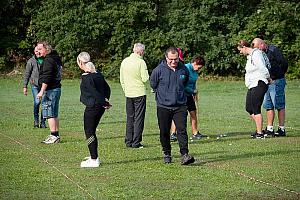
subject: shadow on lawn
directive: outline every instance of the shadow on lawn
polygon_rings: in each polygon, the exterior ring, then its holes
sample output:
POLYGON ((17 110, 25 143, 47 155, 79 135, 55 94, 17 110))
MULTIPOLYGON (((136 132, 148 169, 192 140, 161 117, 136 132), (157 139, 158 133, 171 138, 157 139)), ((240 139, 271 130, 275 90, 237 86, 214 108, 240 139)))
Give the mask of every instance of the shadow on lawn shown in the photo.
MULTIPOLYGON (((267 156, 274 155, 279 156, 277 155, 282 155, 294 153, 299 153, 300 151, 300 150, 286 150, 288 151, 283 150, 281 151, 262 152, 253 152, 242 154, 236 155, 228 154, 220 156, 216 158, 207 159, 203 161, 201 158, 199 163, 192 164, 195 165, 203 165, 207 164, 212 163, 223 161, 237 160, 241 159, 250 158, 267 156)), ((201 156, 197 154, 196 154, 195 156, 201 156)))

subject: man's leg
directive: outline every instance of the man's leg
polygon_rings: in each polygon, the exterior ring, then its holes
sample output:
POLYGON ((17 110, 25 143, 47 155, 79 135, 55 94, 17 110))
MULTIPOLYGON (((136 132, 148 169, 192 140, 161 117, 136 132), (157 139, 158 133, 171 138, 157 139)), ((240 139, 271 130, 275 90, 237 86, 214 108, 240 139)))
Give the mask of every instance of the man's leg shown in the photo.
POLYGON ((171 148, 170 139, 170 135, 169 133, 173 116, 172 112, 168 109, 160 107, 157 107, 157 113, 158 123, 160 131, 160 140, 162 148, 163 151, 165 155, 171 155, 171 148))
POLYGON ((278 109, 278 114, 279 126, 285 126, 285 109, 280 109, 279 111, 278 109))
POLYGON ((275 115, 275 111, 272 109, 266 111, 267 122, 267 126, 272 126, 273 128, 273 124, 275 115))
POLYGON ((39 125, 39 113, 40 99, 37 98, 38 91, 38 87, 37 87, 33 85, 31 85, 31 87, 33 98, 33 105, 34 103, 33 108, 34 122, 34 126, 36 129, 39 125))
POLYGON ((274 133, 273 126, 275 114, 274 108, 275 102, 275 91, 276 85, 274 81, 272 84, 268 85, 268 89, 264 97, 263 104, 263 106, 266 110, 267 125, 266 130, 267 128, 267 134, 269 134, 273 135, 274 133))
POLYGON ((141 145, 140 143, 142 140, 142 135, 144 128, 144 123, 146 108, 146 95, 140 97, 134 98, 134 111, 135 109, 134 121, 133 140, 132 146, 135 147, 137 147, 141 145))
POLYGON ((134 98, 130 98, 126 97, 126 128, 125 139, 125 143, 127 147, 131 147, 133 142, 133 138, 134 124, 135 111, 134 110, 134 98))
POLYGON ((173 119, 177 129, 177 136, 181 155, 188 154, 188 138, 186 129, 187 125, 187 110, 186 106, 181 106, 181 107, 175 110, 174 113, 173 119))

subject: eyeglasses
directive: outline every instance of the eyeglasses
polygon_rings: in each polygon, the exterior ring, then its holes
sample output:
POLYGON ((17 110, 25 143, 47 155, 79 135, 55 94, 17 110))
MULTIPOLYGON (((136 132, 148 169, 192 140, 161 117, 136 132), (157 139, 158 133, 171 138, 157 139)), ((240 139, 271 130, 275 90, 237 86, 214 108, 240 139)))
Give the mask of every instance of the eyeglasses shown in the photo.
POLYGON ((178 62, 179 60, 179 58, 171 59, 167 57, 166 58, 171 61, 178 62))

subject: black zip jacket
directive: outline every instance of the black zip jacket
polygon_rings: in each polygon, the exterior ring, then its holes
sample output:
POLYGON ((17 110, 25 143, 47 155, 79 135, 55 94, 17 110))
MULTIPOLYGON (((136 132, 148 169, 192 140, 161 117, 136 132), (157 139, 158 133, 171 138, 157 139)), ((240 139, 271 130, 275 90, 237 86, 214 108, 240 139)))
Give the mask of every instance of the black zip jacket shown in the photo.
POLYGON ((61 80, 62 68, 62 64, 61 60, 59 56, 55 50, 53 50, 50 54, 46 55, 46 56, 40 69, 39 76, 39 87, 43 86, 42 85, 42 83, 44 83, 48 85, 46 89, 47 90, 49 90, 57 88, 61 88, 61 80))
POLYGON ((109 104, 105 99, 109 100, 111 92, 110 88, 108 84, 105 80, 103 76, 100 72, 95 72, 97 73, 86 73, 82 74, 81 79, 80 89, 81 91, 80 100, 84 105, 88 107, 92 107, 96 105, 107 106, 109 104))

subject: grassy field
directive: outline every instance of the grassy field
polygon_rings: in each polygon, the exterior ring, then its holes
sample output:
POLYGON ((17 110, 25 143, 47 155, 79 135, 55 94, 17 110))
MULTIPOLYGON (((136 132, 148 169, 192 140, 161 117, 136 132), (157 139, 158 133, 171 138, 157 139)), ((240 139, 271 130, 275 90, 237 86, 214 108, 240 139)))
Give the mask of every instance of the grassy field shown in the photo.
MULTIPOLYGON (((119 83, 110 82, 112 93, 111 101, 113 108, 105 113, 99 126, 97 132, 100 144, 99 153, 102 164, 98 169, 80 169, 80 163, 84 157, 88 156, 88 150, 84 140, 83 125, 82 121, 84 107, 79 101, 79 80, 64 80, 60 108, 60 125, 61 143, 53 145, 44 145, 40 143, 49 133, 48 129, 33 129, 32 104, 32 97, 22 95, 22 79, 0 77, 0 86, 0 199, 142 199, 294 199, 300 199, 300 121, 300 81, 289 81, 286 89, 287 99, 286 128, 288 137, 282 138, 269 138, 262 140, 253 140, 249 137, 256 127, 244 110, 244 102, 246 90, 243 81, 198 81, 198 88, 200 92, 199 109, 199 128, 202 133, 209 135, 208 139, 189 142, 190 152, 197 160, 195 164, 188 166, 181 166, 178 144, 173 142, 173 163, 168 165, 163 163, 156 116, 156 108, 153 94, 148 90, 146 119, 143 139, 144 149, 127 149, 124 144, 125 118, 125 100, 119 83), (228 136, 217 139, 218 134, 225 134, 228 136)), ((188 131, 190 136, 190 125, 188 131)))

